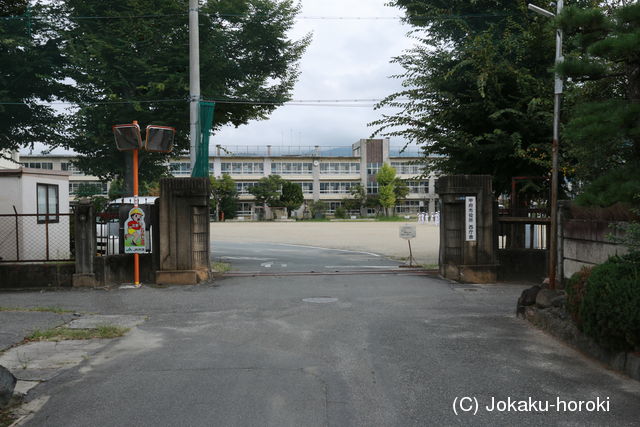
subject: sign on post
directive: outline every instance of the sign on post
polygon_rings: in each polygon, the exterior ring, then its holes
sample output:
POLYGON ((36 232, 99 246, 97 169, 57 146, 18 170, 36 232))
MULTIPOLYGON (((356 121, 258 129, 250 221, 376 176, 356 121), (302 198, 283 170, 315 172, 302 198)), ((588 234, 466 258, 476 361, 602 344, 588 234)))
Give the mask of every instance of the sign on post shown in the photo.
POLYGON ((400 227, 400 230, 399 234, 400 238, 407 240, 411 239, 416 238, 416 227, 415 225, 411 225, 405 224, 400 227))
POLYGON ((477 211, 476 196, 466 196, 465 199, 465 227, 466 241, 477 241, 477 211))
POLYGON ((130 211, 124 229, 124 249, 126 254, 138 254, 146 252, 145 241, 145 232, 144 211, 135 205, 130 211))

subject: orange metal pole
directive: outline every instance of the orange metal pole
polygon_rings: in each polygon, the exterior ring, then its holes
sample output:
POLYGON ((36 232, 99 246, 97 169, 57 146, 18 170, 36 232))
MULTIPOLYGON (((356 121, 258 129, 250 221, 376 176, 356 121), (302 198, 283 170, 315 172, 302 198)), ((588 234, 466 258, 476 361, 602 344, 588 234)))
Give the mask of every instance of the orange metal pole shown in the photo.
MULTIPOLYGON (((133 151, 133 184, 134 208, 138 208, 138 193, 139 189, 138 174, 138 148, 133 151)), ((137 286, 140 284, 139 271, 139 254, 134 252, 134 285, 137 286)))

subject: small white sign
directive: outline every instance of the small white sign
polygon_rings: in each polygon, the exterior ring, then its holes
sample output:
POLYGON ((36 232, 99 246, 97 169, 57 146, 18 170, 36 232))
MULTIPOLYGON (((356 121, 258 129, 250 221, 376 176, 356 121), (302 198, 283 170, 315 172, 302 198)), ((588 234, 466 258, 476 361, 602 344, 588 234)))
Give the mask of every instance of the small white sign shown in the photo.
POLYGON ((399 235, 400 238, 408 240, 415 238, 416 238, 416 226, 407 224, 406 225, 402 225, 400 228, 399 235))
POLYGON ((477 213, 476 196, 467 196, 465 199, 465 227, 466 241, 476 241, 477 239, 476 229, 477 225, 477 213))

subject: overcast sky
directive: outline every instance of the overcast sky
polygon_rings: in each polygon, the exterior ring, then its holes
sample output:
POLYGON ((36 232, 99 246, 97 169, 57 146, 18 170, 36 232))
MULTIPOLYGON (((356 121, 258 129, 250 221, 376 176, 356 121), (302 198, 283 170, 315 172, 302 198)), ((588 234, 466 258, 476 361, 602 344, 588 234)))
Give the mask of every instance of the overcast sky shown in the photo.
MULTIPOLYGON (((309 19, 317 17, 401 17, 401 10, 385 6, 386 0, 301 0, 303 8, 292 34, 292 38, 299 38, 308 32, 313 32, 313 39, 300 63, 301 73, 293 94, 295 100, 381 99, 401 89, 401 81, 388 77, 403 71, 397 64, 390 64, 390 60, 411 46, 412 42, 405 34, 411 29, 396 19, 365 20, 309 19)), ((381 117, 381 110, 374 111, 369 102, 366 108, 302 106, 284 106, 277 109, 268 120, 251 122, 238 128, 227 127, 219 131, 211 140, 211 145, 303 145, 344 146, 371 135, 374 129, 366 124, 381 117)), ((402 141, 392 139, 392 145, 400 145, 402 141)))
MULTIPOLYGON (((388 77, 402 72, 402 67, 390 63, 391 59, 412 46, 412 40, 406 36, 410 28, 399 20, 401 10, 385 6, 386 0, 300 0, 303 7, 290 36, 296 40, 311 32, 313 38, 300 63, 300 75, 293 93, 293 100, 324 100, 381 99, 402 89, 400 80, 388 77), (329 19, 338 17, 345 19, 329 19)), ((348 146, 362 138, 368 138, 375 130, 367 124, 381 117, 382 112, 391 113, 394 109, 374 110, 372 106, 375 102, 366 102, 366 107, 314 106, 281 106, 266 120, 254 121, 238 128, 228 126, 218 131, 210 140, 211 154, 216 145, 241 145, 348 146)), ((391 140, 392 146, 400 146, 405 143, 397 138, 391 140)), ((36 144, 35 152, 41 152, 43 144, 36 144)), ((68 153, 62 149, 56 149, 53 153, 68 153)))

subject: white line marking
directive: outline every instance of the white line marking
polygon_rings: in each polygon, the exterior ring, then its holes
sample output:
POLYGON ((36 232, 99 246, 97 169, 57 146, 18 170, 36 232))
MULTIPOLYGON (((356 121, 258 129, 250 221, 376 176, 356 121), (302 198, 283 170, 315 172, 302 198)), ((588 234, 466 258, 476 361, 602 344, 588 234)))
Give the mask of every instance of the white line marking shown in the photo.
POLYGON ((276 245, 296 247, 327 250, 343 252, 354 253, 364 254, 373 256, 377 257, 381 257, 381 255, 369 252, 349 250, 339 249, 333 248, 321 247, 305 245, 290 244, 278 243, 270 243, 268 244, 276 245))
POLYGON ((238 260, 246 260, 263 261, 267 261, 271 259, 269 258, 264 258, 250 257, 246 257, 226 256, 222 256, 221 259, 238 260))
POLYGON ((282 267, 286 268, 287 266, 287 264, 281 264, 281 268, 282 267))
POLYGON ((271 268, 273 264, 273 262, 265 262, 260 264, 261 266, 267 268, 271 268))
POLYGON ((360 268, 381 269, 391 269, 398 268, 398 266, 396 265, 382 266, 376 265, 378 266, 358 265, 338 265, 336 266, 325 266, 325 268, 330 269, 351 268, 360 268))

